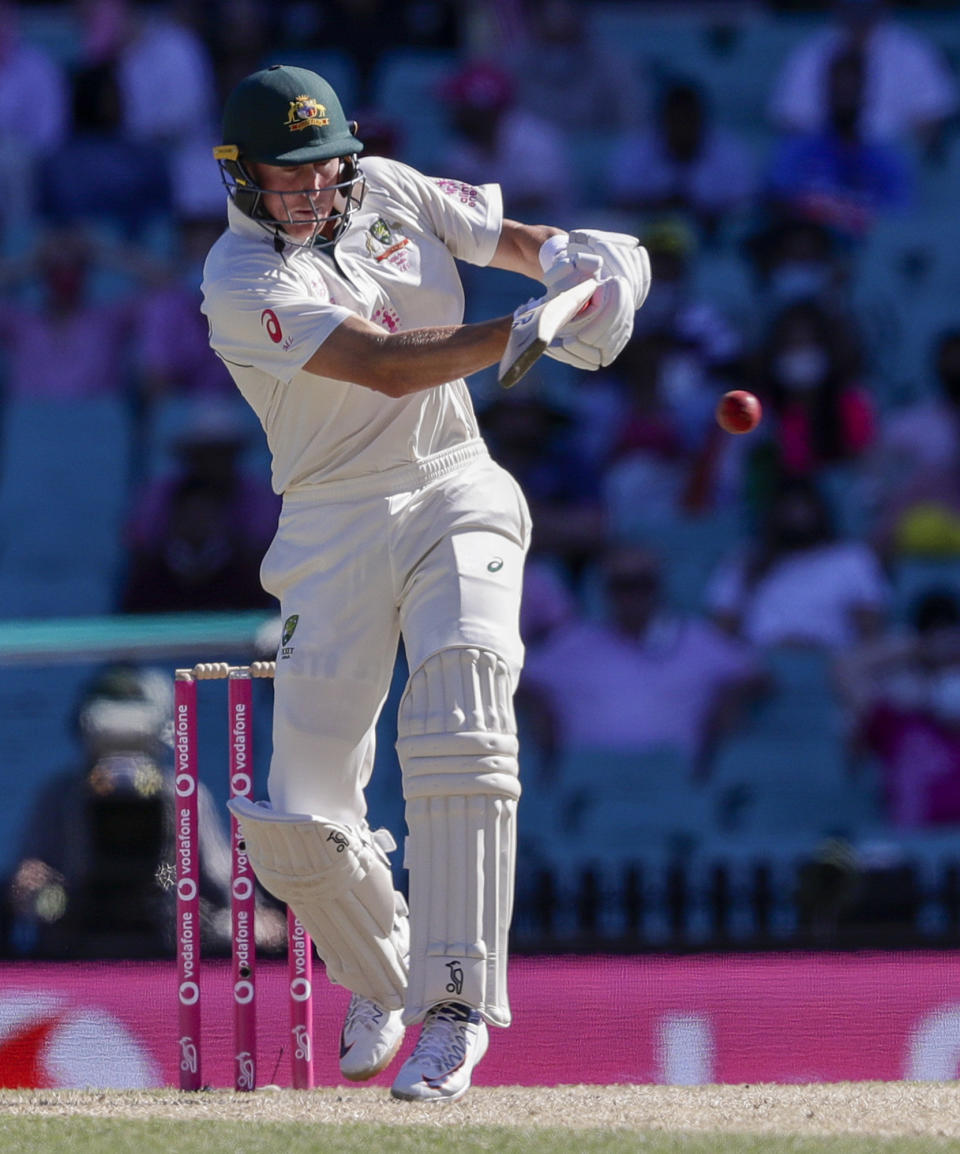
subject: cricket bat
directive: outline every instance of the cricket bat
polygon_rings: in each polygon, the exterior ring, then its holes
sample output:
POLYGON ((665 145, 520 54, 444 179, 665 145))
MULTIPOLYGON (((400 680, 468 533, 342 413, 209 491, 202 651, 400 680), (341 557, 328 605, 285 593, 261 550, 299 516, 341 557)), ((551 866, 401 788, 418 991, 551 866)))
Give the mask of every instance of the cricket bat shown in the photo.
POLYGON ((499 365, 498 379, 501 387, 510 388, 519 381, 545 351, 562 327, 572 319, 588 302, 598 287, 598 280, 590 278, 558 293, 554 296, 533 304, 514 321, 505 351, 499 365))

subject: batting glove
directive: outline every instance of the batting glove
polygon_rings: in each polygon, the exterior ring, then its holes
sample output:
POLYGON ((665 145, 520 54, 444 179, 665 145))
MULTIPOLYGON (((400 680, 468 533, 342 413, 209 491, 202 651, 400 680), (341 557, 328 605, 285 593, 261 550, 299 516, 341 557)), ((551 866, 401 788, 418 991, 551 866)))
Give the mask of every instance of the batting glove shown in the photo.
POLYGON ((651 267, 648 253, 637 237, 628 234, 590 229, 578 229, 569 233, 565 258, 573 262, 582 261, 588 256, 601 258, 605 276, 624 277, 629 281, 634 293, 634 309, 639 309, 645 301, 651 282, 651 267))
POLYGON ((591 371, 610 365, 624 348, 632 335, 635 311, 633 287, 626 278, 617 276, 602 280, 585 308, 563 327, 546 351, 547 356, 582 370, 591 371))

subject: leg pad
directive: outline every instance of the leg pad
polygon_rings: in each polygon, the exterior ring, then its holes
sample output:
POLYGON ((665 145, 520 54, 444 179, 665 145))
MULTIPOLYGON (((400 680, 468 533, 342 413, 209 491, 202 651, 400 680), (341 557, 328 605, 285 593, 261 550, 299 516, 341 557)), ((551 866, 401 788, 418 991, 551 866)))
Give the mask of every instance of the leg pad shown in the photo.
POLYGON ((437 653, 412 674, 400 708, 397 746, 402 766, 408 831, 405 862, 410 874, 411 935, 410 975, 405 1022, 420 1021, 432 1005, 457 1000, 477 1009, 489 1023, 504 1026, 511 1022, 506 983, 508 930, 512 914, 516 847, 516 807, 519 794, 516 730, 509 673, 506 664, 492 652, 465 648, 437 653))
POLYGON ((375 1001, 390 1011, 404 1006, 407 981, 408 928, 404 898, 394 889, 387 851, 396 847, 387 830, 372 833, 366 826, 351 827, 309 815, 284 814, 236 797, 227 804, 241 825, 246 848, 257 877, 265 889, 292 908, 312 938, 332 981, 375 1001))

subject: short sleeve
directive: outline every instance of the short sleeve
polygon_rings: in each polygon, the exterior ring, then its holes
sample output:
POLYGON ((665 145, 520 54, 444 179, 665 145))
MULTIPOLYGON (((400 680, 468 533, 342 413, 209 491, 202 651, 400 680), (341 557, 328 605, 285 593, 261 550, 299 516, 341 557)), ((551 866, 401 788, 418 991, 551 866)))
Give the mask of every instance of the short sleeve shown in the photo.
POLYGON ((228 364, 255 368, 288 384, 328 336, 351 314, 349 309, 331 303, 326 286, 319 280, 309 286, 296 276, 284 278, 261 273, 260 277, 239 275, 228 284, 204 284, 204 310, 210 325, 210 344, 228 364))
POLYGON ((480 266, 487 266, 494 256, 502 228, 503 209, 501 188, 496 184, 477 185, 451 178, 427 176, 407 166, 390 161, 383 174, 387 181, 393 184, 406 203, 416 205, 425 227, 443 242, 455 258, 480 266))

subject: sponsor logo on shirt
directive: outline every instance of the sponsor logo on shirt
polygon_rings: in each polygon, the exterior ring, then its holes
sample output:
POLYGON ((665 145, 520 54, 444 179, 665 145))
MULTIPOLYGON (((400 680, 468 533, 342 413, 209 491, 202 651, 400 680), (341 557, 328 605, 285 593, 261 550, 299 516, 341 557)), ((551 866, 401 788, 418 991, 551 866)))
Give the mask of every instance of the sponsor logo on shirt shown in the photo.
POLYGON ((261 314, 260 319, 262 324, 271 340, 275 343, 279 343, 283 340, 283 335, 279 321, 274 311, 270 309, 265 309, 261 314))
POLYGON ((396 310, 389 306, 385 306, 377 309, 372 316, 372 321, 388 331, 392 333, 398 331, 400 327, 400 320, 399 315, 396 310))
POLYGON ((480 192, 478 188, 463 182, 440 178, 434 180, 442 193, 459 200, 461 204, 471 208, 476 207, 480 197, 480 192))

